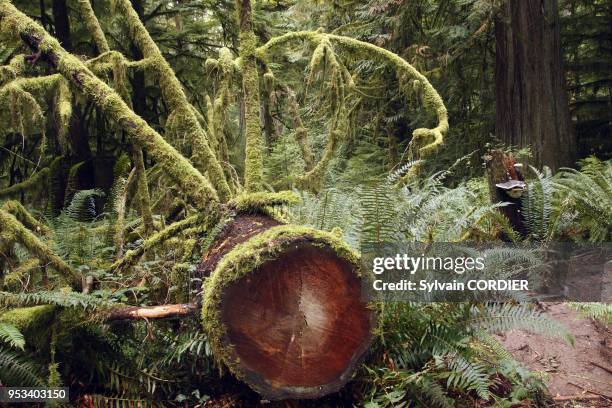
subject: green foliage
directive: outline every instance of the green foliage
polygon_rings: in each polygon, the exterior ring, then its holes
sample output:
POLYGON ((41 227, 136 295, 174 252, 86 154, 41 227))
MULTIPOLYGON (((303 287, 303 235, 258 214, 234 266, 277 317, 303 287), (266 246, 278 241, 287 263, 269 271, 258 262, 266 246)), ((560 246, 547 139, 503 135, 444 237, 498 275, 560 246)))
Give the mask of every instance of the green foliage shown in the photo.
POLYGON ((581 315, 598 320, 606 324, 612 324, 612 304, 589 302, 570 302, 566 304, 572 308, 578 311, 581 315))
POLYGON ((25 340, 23 336, 19 330, 14 326, 10 324, 0 322, 0 340, 6 343, 12 347, 23 350, 25 345, 25 340))
POLYGON ((6 386, 22 386, 40 387, 44 386, 44 382, 40 376, 40 369, 25 358, 17 353, 0 346, 0 382, 6 386))

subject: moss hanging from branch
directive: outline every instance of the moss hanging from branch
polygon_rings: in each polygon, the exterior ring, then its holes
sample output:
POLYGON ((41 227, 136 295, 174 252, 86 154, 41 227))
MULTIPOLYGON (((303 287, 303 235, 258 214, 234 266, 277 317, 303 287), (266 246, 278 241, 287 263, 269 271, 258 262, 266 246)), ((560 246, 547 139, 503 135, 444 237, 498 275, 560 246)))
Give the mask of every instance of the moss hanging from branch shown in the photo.
POLYGON ((343 65, 336 59, 331 44, 351 50, 368 59, 374 59, 392 64, 396 70, 398 78, 412 81, 404 81, 420 88, 421 100, 426 109, 435 115, 437 120, 437 125, 432 128, 421 128, 414 130, 409 148, 412 159, 422 159, 431 155, 440 148, 443 142, 443 136, 448 130, 448 117, 447 110, 440 96, 427 79, 410 64, 398 55, 385 49, 369 43, 343 36, 323 33, 319 31, 297 31, 273 38, 264 45, 258 48, 256 52, 257 57, 264 61, 268 60, 268 53, 271 49, 288 42, 305 40, 316 46, 309 66, 311 79, 316 69, 326 56, 328 62, 336 72, 330 79, 332 88, 335 88, 338 94, 337 99, 341 98, 343 91, 342 80, 351 87, 355 86, 353 80, 343 65))
POLYGON ((144 149, 164 167, 168 174, 182 189, 197 207, 213 209, 212 205, 218 201, 218 195, 208 180, 192 166, 190 162, 165 141, 160 135, 130 109, 117 93, 92 73, 81 60, 66 52, 57 41, 47 34, 43 28, 18 10, 7 0, 0 0, 0 33, 23 41, 69 80, 75 88, 92 101, 113 121, 130 136, 135 143, 144 149))
POLYGON ((314 167, 315 158, 307 139, 307 133, 308 131, 301 118, 300 109, 295 93, 295 92, 288 87, 284 87, 288 104, 292 117, 294 126, 295 138, 300 148, 305 165, 305 171, 311 171, 314 167))
POLYGON ((221 200, 226 202, 232 195, 224 173, 219 161, 211 148, 208 136, 198 120, 193 107, 188 101, 183 88, 172 69, 140 20, 129 0, 113 0, 115 11, 125 17, 129 30, 129 34, 142 53, 145 58, 152 58, 156 62, 149 67, 155 70, 163 96, 170 110, 178 112, 183 124, 182 128, 193 146, 193 159, 196 168, 202 172, 207 171, 210 178, 216 189, 221 200))

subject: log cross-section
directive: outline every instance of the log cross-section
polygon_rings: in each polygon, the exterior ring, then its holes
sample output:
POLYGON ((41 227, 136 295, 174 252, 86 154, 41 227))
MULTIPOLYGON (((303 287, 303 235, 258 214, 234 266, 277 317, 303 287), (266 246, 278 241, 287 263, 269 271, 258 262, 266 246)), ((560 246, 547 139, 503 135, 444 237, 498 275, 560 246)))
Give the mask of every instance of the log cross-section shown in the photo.
POLYGON ((205 281, 202 303, 203 323, 209 335, 215 355, 239 378, 265 397, 271 399, 316 398, 339 389, 349 380, 369 348, 374 320, 373 312, 361 295, 361 281, 358 258, 338 239, 330 234, 308 228, 281 224, 265 216, 243 215, 235 218, 204 257, 198 271, 205 276, 212 270, 212 274, 205 281))

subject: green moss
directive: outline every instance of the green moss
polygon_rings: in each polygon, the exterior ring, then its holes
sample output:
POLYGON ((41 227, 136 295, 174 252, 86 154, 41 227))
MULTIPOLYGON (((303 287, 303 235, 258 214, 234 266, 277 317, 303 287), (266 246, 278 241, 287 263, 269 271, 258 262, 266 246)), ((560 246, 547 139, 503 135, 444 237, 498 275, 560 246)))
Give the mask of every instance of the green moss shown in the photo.
POLYGON ((263 211, 265 207, 287 204, 293 204, 299 202, 300 198, 297 194, 292 191, 282 191, 274 193, 266 192, 248 193, 239 195, 230 202, 230 206, 235 208, 238 213, 259 212, 263 211))
MULTIPOLYGON (((0 33, 11 36, 17 41, 21 41, 22 35, 39 38, 38 50, 52 60, 56 68, 75 88, 98 106, 106 116, 127 133, 134 143, 145 149, 154 159, 160 162, 170 176, 190 198, 197 207, 205 209, 217 202, 219 197, 207 178, 194 168, 188 160, 180 154, 140 117, 133 113, 119 95, 90 71, 81 60, 63 50, 58 41, 47 34, 43 28, 6 1, 0 1, 0 33)), ((220 173, 219 181, 224 179, 220 166, 216 173, 212 167, 208 168, 210 177, 215 181, 220 173)), ((172 80, 160 74, 162 84, 172 80)), ((123 14, 135 14, 130 6, 129 11, 123 14)), ((121 1, 121 3, 129 6, 129 1, 121 1)), ((193 115, 197 125, 197 118, 193 115)), ((173 75, 173 81, 177 81, 173 75)))
POLYGON ((128 251, 123 258, 114 263, 111 267, 111 270, 115 271, 119 271, 129 267, 135 264, 145 252, 150 250, 170 239, 176 236, 183 231, 197 224, 203 225, 207 225, 209 221, 214 219, 215 215, 212 214, 208 214, 210 218, 203 217, 198 214, 177 222, 154 234, 144 241, 142 245, 135 249, 128 251))
POLYGON ((285 87, 285 90, 289 107, 293 118, 295 137, 302 153, 302 157, 305 163, 305 167, 306 171, 311 171, 314 167, 314 155, 308 142, 307 137, 307 130, 304 125, 301 116, 295 92, 288 87, 285 87))
POLYGON ((256 38, 253 32, 241 33, 240 40, 240 53, 242 60, 242 68, 243 86, 245 93, 245 128, 246 148, 245 171, 245 187, 247 192, 256 192, 262 190, 263 172, 263 161, 264 141, 261 129, 260 118, 259 83, 259 79, 257 69, 257 62, 254 55, 256 44, 256 38))
POLYGON ((10 290, 14 289, 18 289, 22 281, 26 279, 28 275, 30 275, 36 271, 40 269, 40 262, 37 258, 33 258, 25 261, 6 275, 4 278, 4 286, 10 290))
POLYGON ((55 306, 51 305, 40 305, 37 306, 12 309, 0 314, 0 322, 11 324, 23 332, 30 331, 36 331, 37 328, 42 328, 48 326, 53 320, 55 312, 55 306))
POLYGON ((434 114, 437 120, 437 125, 432 129, 422 128, 414 130, 410 148, 413 160, 430 156, 442 146, 444 134, 448 131, 448 115, 447 110, 440 96, 428 80, 410 64, 398 55, 381 47, 348 37, 331 34, 326 34, 319 31, 299 31, 272 38, 264 45, 258 48, 255 53, 259 59, 266 61, 272 49, 288 42, 305 40, 316 46, 309 65, 310 75, 310 81, 314 79, 314 74, 319 67, 326 65, 332 68, 328 76, 337 95, 335 99, 341 106, 344 90, 344 83, 350 88, 354 88, 354 81, 346 69, 335 57, 332 44, 348 49, 368 59, 380 60, 392 64, 395 68, 398 76, 411 84, 410 86, 419 88, 422 102, 426 109, 434 114), (325 58, 326 64, 322 63, 325 58))
POLYGON ((360 276, 360 264, 358 255, 350 250, 348 246, 334 235, 307 227, 287 225, 273 227, 243 243, 239 244, 223 257, 210 277, 203 285, 204 294, 202 302, 202 322, 216 357, 225 364, 238 378, 242 378, 243 374, 237 367, 238 362, 226 337, 226 328, 221 321, 220 311, 222 298, 225 290, 229 285, 252 272, 266 261, 274 259, 298 240, 306 240, 314 245, 331 248, 337 255, 351 263, 356 274, 360 276))
POLYGON ((55 107, 56 125, 58 132, 58 139, 63 152, 65 155, 67 153, 69 144, 68 137, 69 128, 72 115, 72 93, 69 87, 69 82, 62 77, 58 82, 54 105, 55 107))
POLYGON ((0 209, 0 230, 6 231, 13 236, 15 240, 24 246, 31 254, 61 273, 69 279, 75 287, 80 287, 82 283, 82 275, 70 267, 31 232, 22 225, 15 217, 4 210, 0 209))
POLYGON ((39 234, 44 235, 50 232, 49 228, 40 222, 27 211, 23 205, 19 201, 11 200, 6 202, 2 205, 2 209, 6 211, 11 214, 27 228, 33 231, 35 231, 39 234))
POLYGON ((0 84, 17 79, 26 69, 25 59, 25 55, 19 54, 10 59, 9 65, 0 66, 0 84))
POLYGON ((191 141, 193 150, 193 160, 196 168, 202 173, 208 172, 210 179, 214 185, 219 197, 223 201, 229 200, 231 192, 222 168, 210 145, 208 136, 200 124, 192 106, 189 102, 181 84, 169 64, 164 57, 135 12, 129 0, 114 0, 113 5, 116 13, 121 14, 126 20, 131 38, 141 51, 144 57, 156 61, 149 65, 149 69, 154 70, 160 86, 163 96, 171 111, 177 111, 180 116, 180 121, 185 136, 191 141))
POLYGON ((39 187, 45 183, 49 179, 50 169, 48 168, 43 168, 26 180, 20 183, 15 184, 7 188, 0 190, 0 198, 12 197, 39 187))
POLYGON ((80 16, 88 30, 91 34, 96 45, 100 53, 104 53, 110 51, 110 48, 96 16, 89 0, 78 0, 78 4, 80 13, 80 16))

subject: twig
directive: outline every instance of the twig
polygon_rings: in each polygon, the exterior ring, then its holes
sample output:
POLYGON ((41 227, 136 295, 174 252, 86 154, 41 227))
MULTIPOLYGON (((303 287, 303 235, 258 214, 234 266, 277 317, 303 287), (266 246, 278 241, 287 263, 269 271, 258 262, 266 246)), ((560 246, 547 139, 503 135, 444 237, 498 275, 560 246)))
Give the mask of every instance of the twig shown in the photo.
POLYGON ((563 396, 553 397, 553 400, 559 402, 567 401, 588 400, 600 400, 603 398, 597 395, 572 395, 570 396, 563 396))
POLYGON ((596 362, 590 361, 590 365, 591 364, 604 370, 611 374, 612 374, 612 369, 600 364, 596 362))
POLYGON ((605 397, 606 398, 612 399, 612 396, 589 389, 579 384, 578 384, 571 382, 568 381, 568 384, 572 385, 585 391, 589 393, 605 397))

